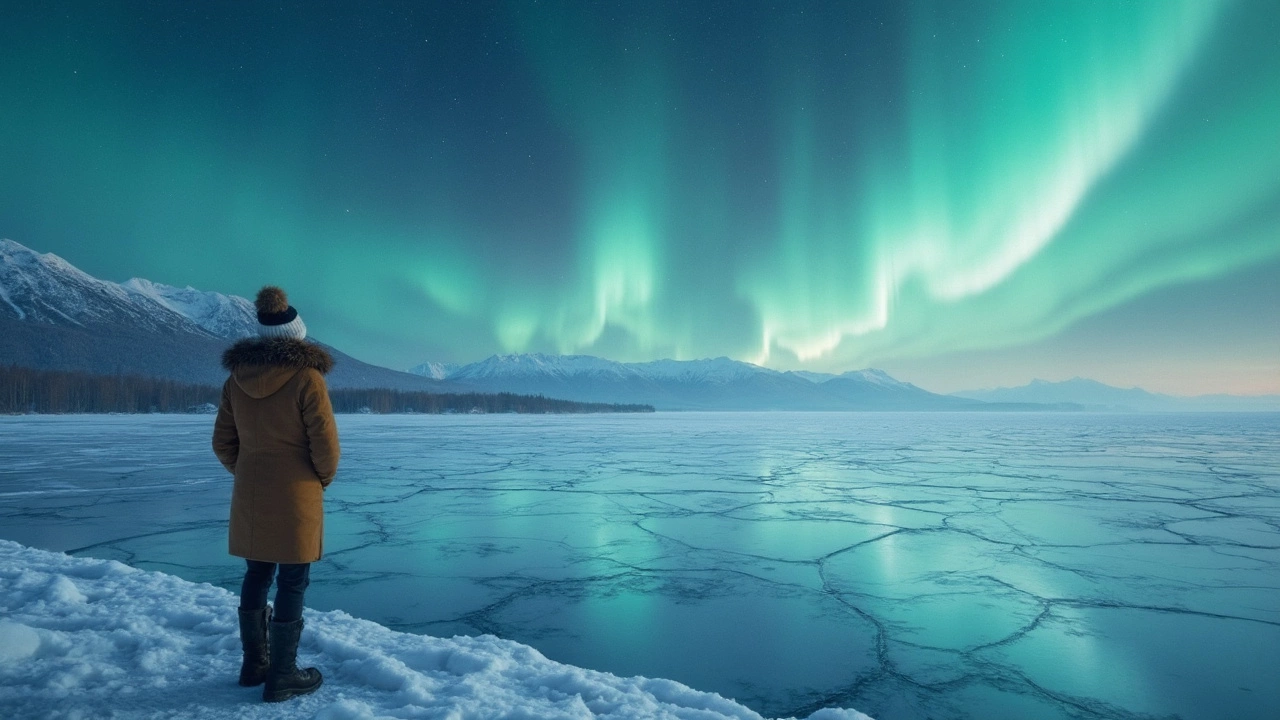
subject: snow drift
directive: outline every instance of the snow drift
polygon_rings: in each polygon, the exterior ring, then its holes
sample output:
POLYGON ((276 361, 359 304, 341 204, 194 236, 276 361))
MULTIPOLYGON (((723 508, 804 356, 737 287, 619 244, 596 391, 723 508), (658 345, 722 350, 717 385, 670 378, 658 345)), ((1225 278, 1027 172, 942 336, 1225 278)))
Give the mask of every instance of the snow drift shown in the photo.
MULTIPOLYGON (((700 692, 673 681, 640 677, 625 678, 553 662, 531 647, 491 636, 440 638, 402 633, 340 612, 309 612, 298 662, 319 666, 326 682, 318 693, 275 706, 260 702, 260 688, 240 688, 236 683, 240 653, 233 593, 208 584, 195 584, 167 574, 139 570, 114 561, 72 557, 0 540, 0 716, 11 718, 159 717, 224 718, 314 717, 320 720, 391 718, 547 720, 603 718, 616 719, 759 720, 758 713, 716 694, 700 692)), ((821 709, 809 720, 870 720, 853 710, 821 709)))

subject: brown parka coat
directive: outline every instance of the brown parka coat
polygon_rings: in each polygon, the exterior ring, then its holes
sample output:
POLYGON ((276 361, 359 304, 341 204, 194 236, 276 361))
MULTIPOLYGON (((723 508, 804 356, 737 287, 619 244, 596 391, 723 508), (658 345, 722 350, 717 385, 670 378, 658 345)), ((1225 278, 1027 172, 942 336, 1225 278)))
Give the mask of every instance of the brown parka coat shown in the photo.
POLYGON ((240 340, 223 354, 222 365, 231 373, 223 388, 220 406, 214 426, 213 448, 220 462, 234 475, 229 531, 229 552, 233 555, 259 561, 296 564, 313 562, 321 558, 323 543, 323 493, 336 474, 340 451, 335 422, 323 375, 332 368, 332 357, 316 343, 286 338, 240 340))

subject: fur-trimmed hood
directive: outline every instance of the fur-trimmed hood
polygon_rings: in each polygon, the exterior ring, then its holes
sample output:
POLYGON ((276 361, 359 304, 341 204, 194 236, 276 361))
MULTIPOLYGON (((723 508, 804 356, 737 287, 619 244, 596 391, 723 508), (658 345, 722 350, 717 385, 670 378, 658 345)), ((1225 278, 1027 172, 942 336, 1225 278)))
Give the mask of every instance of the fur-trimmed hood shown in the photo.
POLYGON ((222 355, 222 367, 232 372, 243 366, 278 366, 297 370, 307 367, 313 368, 326 375, 332 368, 334 362, 330 354, 319 344, 288 338, 247 338, 239 341, 228 348, 222 355))
POLYGON ((252 397, 259 398, 268 396, 279 390, 299 371, 305 368, 312 368, 324 375, 331 370, 334 362, 330 354, 318 344, 290 338, 248 338, 236 342, 223 353, 222 364, 244 391, 252 397))

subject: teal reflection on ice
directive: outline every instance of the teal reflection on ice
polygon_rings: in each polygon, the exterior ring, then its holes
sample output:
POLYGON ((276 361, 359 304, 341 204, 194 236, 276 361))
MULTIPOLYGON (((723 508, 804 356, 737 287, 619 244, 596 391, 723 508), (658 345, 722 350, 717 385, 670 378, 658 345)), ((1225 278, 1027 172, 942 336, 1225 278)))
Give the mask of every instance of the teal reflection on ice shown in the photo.
MULTIPOLYGON (((1263 718, 1280 706, 1280 530, 1280 415, 662 413, 632 416, 341 416, 344 457, 341 472, 327 494, 326 556, 315 568, 307 602, 317 609, 339 608, 401 629, 438 635, 492 633, 532 645, 553 659, 619 674, 671 678, 735 698, 767 716, 805 716, 825 705, 855 707, 879 719, 954 718, 1074 720, 1081 717, 1263 718)), ((208 450, 209 421, 203 417, 0 417, 0 536, 33 545, 109 558, 235 588, 242 566, 223 552, 230 481, 208 450)))

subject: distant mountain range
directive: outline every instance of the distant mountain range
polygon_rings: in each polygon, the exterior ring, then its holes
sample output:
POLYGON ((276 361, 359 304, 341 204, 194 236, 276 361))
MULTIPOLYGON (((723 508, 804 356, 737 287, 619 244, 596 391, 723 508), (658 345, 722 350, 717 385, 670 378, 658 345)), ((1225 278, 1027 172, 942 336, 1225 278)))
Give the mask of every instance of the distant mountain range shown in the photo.
MULTIPOLYGON (((94 278, 54 254, 39 254, 12 240, 0 239, 0 363, 50 370, 66 370, 112 374, 134 374, 218 385, 227 377, 220 365, 220 353, 234 340, 255 334, 256 316, 252 303, 243 298, 188 288, 181 289, 136 278, 119 284, 94 278)), ((363 363, 329 347, 336 361, 328 382, 335 388, 384 387, 405 390, 437 390, 438 384, 418 376, 363 363)))
POLYGON ((664 410, 966 410, 1010 409, 1014 407, 931 393, 909 383, 898 381, 882 371, 870 369, 836 375, 804 372, 782 372, 727 358, 682 361, 666 360, 628 364, 585 355, 521 354, 494 356, 481 361, 448 369, 447 365, 425 362, 413 371, 433 374, 451 387, 469 391, 535 394, 586 402, 643 403, 664 410))
POLYGON ((411 370, 460 389, 484 392, 508 392, 544 395, 578 401, 651 404, 660 410, 916 410, 1175 412, 1216 411, 1280 411, 1280 396, 1243 396, 1213 395, 1187 398, 1151 393, 1139 388, 1123 389, 1080 378, 1062 382, 1035 381, 1023 387, 968 391, 943 396, 896 379, 878 368, 850 371, 839 375, 804 371, 778 371, 723 357, 705 360, 622 363, 591 356, 524 354, 494 356, 472 364, 424 363, 411 370))
MULTIPOLYGON (((1136 389, 1124 390, 1081 378, 1056 384, 1037 380, 1028 386, 940 395, 899 380, 876 368, 839 374, 774 370, 727 358, 622 363, 591 356, 529 354, 494 356, 468 365, 426 362, 405 373, 364 363, 330 347, 336 362, 328 381, 335 388, 385 388, 439 392, 511 392, 584 402, 647 404, 661 410, 1109 410, 1132 411, 1226 410, 1280 410, 1280 396, 1176 398, 1136 389)), ((177 288, 138 278, 116 284, 86 274, 54 254, 39 254, 12 240, 0 240, 0 362, 39 369, 134 374, 219 385, 226 377, 218 362, 221 352, 233 340, 254 335, 257 325, 253 305, 245 298, 189 288, 177 288)))
POLYGON ((1053 382, 1036 379, 1026 386, 958 392, 954 396, 994 403, 1075 404, 1086 410, 1133 412, 1245 411, 1280 411, 1280 395, 1253 396, 1209 395, 1193 397, 1181 397, 1152 393, 1140 388, 1121 389, 1092 380, 1077 377, 1067 381, 1053 382))

